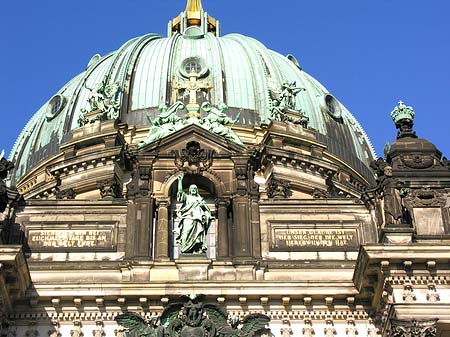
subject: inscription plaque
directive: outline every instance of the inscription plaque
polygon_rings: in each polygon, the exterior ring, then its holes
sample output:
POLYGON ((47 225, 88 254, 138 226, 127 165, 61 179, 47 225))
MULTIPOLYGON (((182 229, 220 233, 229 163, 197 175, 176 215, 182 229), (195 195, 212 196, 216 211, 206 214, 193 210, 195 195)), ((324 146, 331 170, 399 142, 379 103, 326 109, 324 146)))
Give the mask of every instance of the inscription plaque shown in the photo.
POLYGON ((327 228, 323 229, 309 228, 288 228, 280 226, 281 227, 272 227, 271 234, 270 251, 311 251, 336 250, 340 251, 357 250, 359 245, 356 229, 343 229, 327 228))
POLYGON ((79 250, 98 251, 106 251, 115 250, 115 235, 114 226, 102 226, 102 228, 79 228, 75 229, 71 228, 64 228, 59 226, 56 228, 28 229, 28 243, 31 249, 37 251, 75 251, 79 250))

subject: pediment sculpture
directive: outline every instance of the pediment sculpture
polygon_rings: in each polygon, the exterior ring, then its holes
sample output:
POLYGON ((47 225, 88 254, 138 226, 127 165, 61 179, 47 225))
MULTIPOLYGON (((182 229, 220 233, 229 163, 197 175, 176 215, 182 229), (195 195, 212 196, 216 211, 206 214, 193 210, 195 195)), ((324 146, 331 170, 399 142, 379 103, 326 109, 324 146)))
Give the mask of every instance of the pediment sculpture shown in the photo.
POLYGON ((240 113, 234 120, 225 113, 228 109, 228 106, 222 102, 215 106, 208 102, 202 104, 201 109, 207 114, 206 117, 200 119, 192 116, 187 113, 185 119, 180 118, 176 113, 186 108, 182 102, 178 101, 168 107, 162 104, 159 108, 160 113, 153 121, 147 114, 147 119, 150 126, 149 132, 146 138, 137 145, 141 148, 146 145, 164 138, 177 131, 189 125, 194 124, 198 125, 208 131, 218 135, 236 144, 243 145, 242 141, 230 127, 234 125, 240 118, 240 113))

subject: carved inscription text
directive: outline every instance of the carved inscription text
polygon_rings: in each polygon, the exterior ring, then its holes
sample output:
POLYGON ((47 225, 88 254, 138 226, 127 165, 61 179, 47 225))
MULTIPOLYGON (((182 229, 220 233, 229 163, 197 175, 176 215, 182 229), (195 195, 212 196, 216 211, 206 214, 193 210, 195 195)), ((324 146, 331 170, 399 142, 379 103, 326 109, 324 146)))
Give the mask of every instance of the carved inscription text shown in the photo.
POLYGON ((28 242, 31 248, 37 250, 76 250, 80 249, 87 250, 109 250, 114 249, 113 230, 111 229, 95 229, 89 230, 75 229, 47 229, 39 230, 31 229, 28 233, 28 242))
POLYGON ((314 250, 354 250, 358 248, 358 242, 356 229, 333 229, 329 228, 323 229, 297 228, 288 228, 276 227, 271 229, 271 251, 291 251, 314 250))

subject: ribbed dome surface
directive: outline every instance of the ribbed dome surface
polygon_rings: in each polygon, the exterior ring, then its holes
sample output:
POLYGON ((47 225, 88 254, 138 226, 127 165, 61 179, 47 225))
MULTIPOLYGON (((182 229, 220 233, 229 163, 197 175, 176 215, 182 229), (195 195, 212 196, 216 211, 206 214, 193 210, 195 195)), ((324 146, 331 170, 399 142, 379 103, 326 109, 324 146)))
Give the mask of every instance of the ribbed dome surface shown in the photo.
POLYGON ((117 82, 124 89, 119 98, 121 106, 120 119, 129 125, 147 126, 146 113, 156 116, 158 106, 163 103, 170 104, 174 102, 174 81, 182 64, 186 59, 194 57, 201 59, 209 70, 207 79, 212 87, 208 97, 214 105, 224 101, 230 108, 229 113, 234 117, 240 110, 241 116, 239 124, 253 126, 267 121, 271 99, 270 92, 275 87, 281 87, 282 83, 295 81, 297 86, 307 89, 298 94, 295 99, 295 108, 304 112, 310 119, 309 127, 316 129, 320 134, 320 140, 327 144, 329 150, 347 162, 365 176, 370 175, 368 165, 375 155, 370 142, 361 126, 345 107, 340 104, 320 83, 300 69, 293 57, 286 57, 268 49, 257 40, 237 34, 218 37, 212 33, 203 33, 196 27, 191 27, 182 34, 177 33, 170 37, 150 34, 127 41, 119 50, 102 57, 93 57, 86 70, 67 83, 57 94, 58 100, 54 97, 41 108, 28 123, 19 137, 9 158, 17 163, 16 180, 42 161, 56 153, 66 134, 78 127, 77 121, 83 109, 89 109, 88 99, 91 88, 101 82, 106 74, 111 82, 117 82), (55 100, 62 102, 60 109, 54 108, 55 100), (332 116, 338 112, 340 116, 332 116))

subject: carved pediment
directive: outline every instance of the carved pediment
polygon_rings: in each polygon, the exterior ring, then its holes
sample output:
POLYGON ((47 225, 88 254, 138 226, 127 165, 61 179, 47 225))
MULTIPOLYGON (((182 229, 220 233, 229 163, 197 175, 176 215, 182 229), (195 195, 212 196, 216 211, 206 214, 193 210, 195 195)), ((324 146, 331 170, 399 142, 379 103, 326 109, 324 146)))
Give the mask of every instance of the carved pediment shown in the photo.
POLYGON ((212 133, 197 125, 192 124, 158 141, 149 144, 139 149, 139 154, 148 153, 153 153, 157 152, 159 155, 168 156, 173 156, 174 153, 183 151, 188 143, 193 142, 200 144, 201 148, 207 151, 213 151, 219 155, 228 155, 245 151, 244 147, 235 143, 228 141, 222 137, 212 133))

